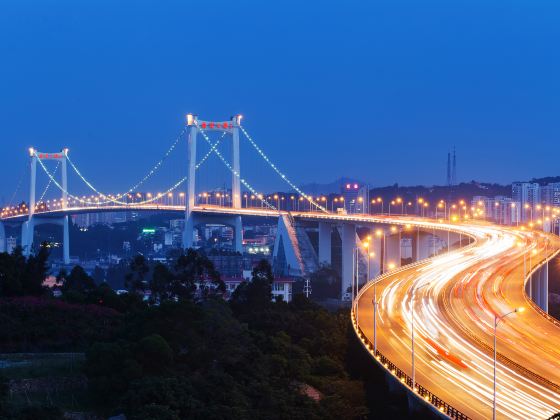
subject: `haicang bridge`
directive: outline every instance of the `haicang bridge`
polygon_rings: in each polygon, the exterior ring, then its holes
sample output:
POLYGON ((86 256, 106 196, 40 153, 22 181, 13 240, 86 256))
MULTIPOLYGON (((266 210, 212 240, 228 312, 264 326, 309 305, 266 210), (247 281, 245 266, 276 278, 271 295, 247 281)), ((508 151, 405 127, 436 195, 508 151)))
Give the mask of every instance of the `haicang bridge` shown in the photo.
POLYGON ((30 149, 30 188, 28 206, 3 209, 0 225, 0 251, 6 250, 5 225, 21 227, 20 242, 27 256, 33 251, 34 228, 41 224, 58 224, 63 228, 63 260, 70 261, 69 216, 84 213, 137 211, 175 213, 185 218, 183 247, 192 247, 194 230, 200 225, 216 223, 233 227, 235 250, 242 251, 242 220, 247 217, 278 218, 278 227, 274 249, 274 259, 288 275, 306 277, 324 263, 332 262, 332 236, 339 234, 342 246, 341 267, 342 284, 341 299, 350 290, 352 320, 356 332, 374 362, 378 363, 415 398, 443 416, 461 419, 511 418, 528 419, 547 418, 560 410, 560 324, 548 315, 548 263, 560 250, 560 239, 555 235, 541 230, 493 225, 468 219, 456 220, 400 215, 347 214, 330 211, 324 202, 306 194, 273 162, 242 125, 240 115, 225 121, 205 121, 189 114, 184 128, 162 159, 140 180, 124 193, 116 194, 103 193, 84 177, 66 149, 53 153, 30 149), (241 136, 288 186, 308 207, 281 209, 279 203, 258 193, 242 174, 240 163, 240 140, 241 136), (231 195, 220 203, 208 204, 196 199, 196 170, 214 154, 232 174, 231 195), (139 187, 155 175, 165 158, 187 139, 187 174, 162 193, 151 195, 139 194, 139 187), (36 196, 37 167, 61 193, 60 199, 47 202, 36 196), (68 166, 95 196, 74 195, 68 187, 68 166), (402 238, 407 238, 412 245, 412 264, 401 266, 402 238), (197 142, 201 139, 209 145, 208 153, 197 162, 197 142), (231 161, 220 150, 220 143, 231 137, 231 161), (47 165, 47 161, 55 161, 61 172, 60 181, 47 165), (307 233, 310 229, 318 232, 318 247, 313 246, 307 233), (359 240, 357 228, 371 230, 366 240, 359 240), (218 132, 222 136, 216 141, 212 141, 208 132, 218 132), (435 248, 436 238, 446 246, 435 248), (367 275, 360 281, 359 270, 367 275))

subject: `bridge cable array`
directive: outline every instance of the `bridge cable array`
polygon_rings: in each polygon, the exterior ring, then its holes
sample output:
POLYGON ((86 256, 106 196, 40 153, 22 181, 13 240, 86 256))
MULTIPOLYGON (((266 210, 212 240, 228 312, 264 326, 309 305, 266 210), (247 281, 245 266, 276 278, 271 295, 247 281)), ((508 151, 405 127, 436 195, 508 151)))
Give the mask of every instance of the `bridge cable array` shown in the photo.
MULTIPOLYGON (((130 188, 124 193, 117 195, 115 199, 110 199, 106 202, 102 203, 104 204, 111 202, 119 204, 128 204, 125 202, 118 201, 123 197, 135 191, 158 171, 166 160, 176 147, 186 131, 186 128, 183 128, 173 143, 169 148, 164 155, 144 177, 140 181, 130 188)), ((109 198, 109 196, 100 192, 84 177, 68 155, 67 156, 68 162, 72 168, 84 183, 94 192, 105 198, 109 198)), ((100 203, 94 203, 97 204, 102 204, 100 203)))
POLYGON ((268 157, 260 147, 256 143, 245 129, 240 124, 239 127, 243 133, 250 143, 260 155, 271 167, 287 184, 299 194, 324 212, 328 214, 328 210, 313 200, 313 198, 309 196, 302 191, 292 182, 287 177, 268 157))
MULTIPOLYGON (((37 201, 37 203, 41 202, 48 191, 52 183, 52 179, 49 178, 49 180, 45 188, 40 197, 37 201)), ((52 176, 56 175, 58 169, 60 165, 60 161, 58 161, 52 176)))
POLYGON ((21 187, 21 185, 25 176, 29 171, 29 163, 27 163, 25 168, 21 174, 15 189, 8 203, 8 207, 12 207, 14 204, 14 200, 18 192, 21 187))
MULTIPOLYGON (((49 178, 49 186, 52 182, 63 192, 73 199, 87 205, 102 205, 112 203, 124 205, 132 204, 119 199, 133 192, 153 175, 162 165, 165 160, 175 148, 181 138, 185 132, 184 128, 180 134, 172 145, 167 151, 161 160, 134 186, 125 193, 119 194, 114 197, 101 192, 90 182, 82 175, 78 168, 71 159, 67 156, 69 164, 84 183, 94 192, 107 200, 103 201, 91 201, 72 194, 63 188, 54 177, 54 174, 49 171, 39 157, 37 158, 43 170, 49 178)), ((136 205, 149 204, 168 194, 177 188, 187 180, 186 176, 179 180, 163 193, 142 201, 131 203, 136 205)), ((201 166, 215 150, 218 146, 221 140, 228 133, 224 132, 221 137, 215 144, 211 144, 211 148, 196 166, 197 171, 201 166)))
MULTIPOLYGON (((231 172, 235 176, 240 179, 240 181, 253 195, 258 195, 257 191, 243 178, 241 178, 239 173, 233 169, 231 165, 223 156, 218 150, 219 149, 212 147, 214 152, 231 172)), ((212 142, 207 135, 204 130, 197 125, 198 128, 204 139, 212 146, 212 142)), ((276 207, 271 204, 263 198, 262 200, 266 206, 273 210, 276 210, 276 207)))
MULTIPOLYGON (((124 193, 114 196, 102 193, 90 182, 83 175, 68 155, 66 157, 71 167, 85 184, 89 188, 105 200, 101 201, 91 201, 72 194, 64 189, 45 165, 41 158, 37 157, 40 165, 49 178, 49 182, 39 201, 41 201, 52 183, 59 189, 73 199, 84 204, 97 206, 112 203, 123 205, 130 205, 131 203, 120 200, 122 198, 134 192, 157 172, 162 166, 165 161, 174 150, 186 131, 186 126, 180 133, 164 155, 142 179, 124 193)), ((221 136, 214 144, 210 139, 204 130, 197 125, 197 127, 205 140, 210 146, 209 150, 195 167, 196 171, 209 158, 212 153, 216 154, 222 162, 230 171, 235 176, 239 178, 241 183, 254 195, 259 195, 246 179, 242 178, 239 173, 235 171, 228 160, 219 152, 218 147, 227 132, 223 132, 221 136)), ((269 158, 244 128, 240 125, 240 129, 247 139, 257 152, 281 178, 285 182, 295 191, 323 212, 328 213, 327 209, 321 205, 295 185, 269 158)), ((185 176, 172 185, 165 193, 155 195, 154 197, 141 201, 132 203, 136 205, 149 204, 170 193, 186 181, 187 177, 185 176)), ((271 209, 277 210, 275 206, 270 203, 263 197, 262 202, 271 209)), ((58 164, 55 172, 58 168, 58 164)))

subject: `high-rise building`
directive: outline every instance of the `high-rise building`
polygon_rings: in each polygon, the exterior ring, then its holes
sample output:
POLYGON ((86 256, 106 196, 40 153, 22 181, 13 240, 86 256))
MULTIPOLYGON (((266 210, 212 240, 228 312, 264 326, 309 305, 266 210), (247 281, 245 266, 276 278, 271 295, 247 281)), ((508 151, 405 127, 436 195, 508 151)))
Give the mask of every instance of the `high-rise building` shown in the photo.
POLYGON ((366 192, 366 188, 361 188, 359 184, 355 182, 348 182, 342 186, 341 193, 344 198, 344 205, 347 212, 352 213, 362 213, 364 210, 364 203, 365 199, 364 195, 366 192))
POLYGON ((519 203, 521 207, 521 220, 524 221, 530 219, 530 212, 524 210, 528 209, 526 208, 533 209, 536 205, 541 204, 541 190, 538 183, 520 182, 514 182, 512 185, 512 200, 519 203))
POLYGON ((543 204, 547 205, 556 206, 560 206, 560 183, 550 183, 545 186, 540 187, 541 191, 541 199, 543 204))

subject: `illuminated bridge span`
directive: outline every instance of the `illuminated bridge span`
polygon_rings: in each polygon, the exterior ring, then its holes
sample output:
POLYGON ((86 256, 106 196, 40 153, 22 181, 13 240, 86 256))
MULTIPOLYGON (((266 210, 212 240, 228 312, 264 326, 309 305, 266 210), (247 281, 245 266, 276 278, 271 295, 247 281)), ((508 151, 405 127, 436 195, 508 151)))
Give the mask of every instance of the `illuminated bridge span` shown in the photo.
POLYGON ((218 223, 233 227, 235 249, 242 251, 242 219, 249 217, 276 218, 278 223, 274 254, 274 265, 285 274, 306 277, 324 263, 333 263, 333 238, 340 238, 342 283, 341 298, 351 300, 353 325, 365 348, 387 370, 387 374, 435 411, 451 418, 491 419, 494 400, 497 418, 543 419, 560 410, 560 325, 548 315, 548 261, 560 251, 560 241, 557 236, 533 230, 521 230, 473 222, 443 222, 420 217, 373 215, 351 215, 329 212, 324 204, 301 191, 269 158, 242 126, 240 115, 226 121, 203 121, 189 114, 185 128, 163 157, 143 178, 123 194, 104 194, 85 178, 69 156, 67 148, 53 154, 30 149, 30 195, 28 207, 10 208, 3 211, 0 226, 0 251, 5 249, 4 224, 21 225, 21 243, 26 253, 32 252, 34 227, 44 223, 60 224, 64 229, 63 258, 69 263, 68 216, 83 213, 136 211, 176 213, 185 217, 184 248, 192 245, 194 229, 201 224, 218 223), (308 204, 308 212, 280 210, 278 203, 259 194, 241 174, 239 150, 240 133, 277 175, 308 204), (232 187, 227 206, 196 203, 196 171, 212 153, 231 171, 232 187), (162 193, 149 196, 138 192, 140 187, 159 170, 163 162, 186 135, 188 173, 162 193), (35 187, 37 164, 61 193, 61 198, 46 205, 42 195, 36 199, 35 187), (67 173, 68 165, 96 196, 74 195, 68 188, 67 173), (413 263, 401 267, 403 238, 411 244, 413 263), (218 149, 226 134, 232 138, 232 155, 229 161, 218 149), (199 137, 209 144, 211 150, 197 163, 196 147, 199 137), (242 199, 249 195, 259 198, 258 207, 252 207, 242 199), (218 131, 223 136, 214 143, 208 136, 208 131, 218 131), (359 240, 357 228, 370 230, 367 238, 359 240), (318 234, 318 245, 313 245, 308 235, 311 230, 318 234), (184 185, 184 190, 174 195, 178 203, 165 198, 184 185), (56 161, 57 169, 51 172, 45 163, 50 160, 56 161), (494 347, 496 351, 496 370, 494 376, 494 347), (59 167, 61 180, 55 176, 59 167))

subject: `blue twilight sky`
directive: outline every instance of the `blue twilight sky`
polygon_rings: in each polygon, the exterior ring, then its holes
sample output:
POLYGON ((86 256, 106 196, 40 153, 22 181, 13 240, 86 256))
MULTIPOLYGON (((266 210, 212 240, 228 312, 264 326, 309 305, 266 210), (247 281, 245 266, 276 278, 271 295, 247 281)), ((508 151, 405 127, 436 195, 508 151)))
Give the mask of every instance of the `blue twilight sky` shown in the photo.
MULTIPOLYGON (((560 138, 560 5, 559 1, 473 0, 282 1, 242 0, 232 1, 46 0, 3 0, 0 6, 0 139, 2 146, 0 200, 8 201, 26 165, 26 150, 31 144, 45 151, 55 151, 66 145, 85 175, 103 190, 115 192, 130 187, 164 153, 182 127, 185 112, 195 112, 202 118, 223 119, 242 112, 246 128, 277 163, 296 183, 329 182, 342 175, 366 180, 374 185, 444 183, 447 151, 456 145, 458 160, 458 180, 504 181, 559 174, 560 138)), ((245 141, 242 150, 242 173, 260 189, 280 188, 281 183, 259 163, 245 141)), ((166 188, 182 170, 182 157, 151 188, 166 188)), ((218 161, 208 162, 203 180, 228 180, 218 161)), ((74 176, 70 182, 72 191, 85 191, 74 176)))

